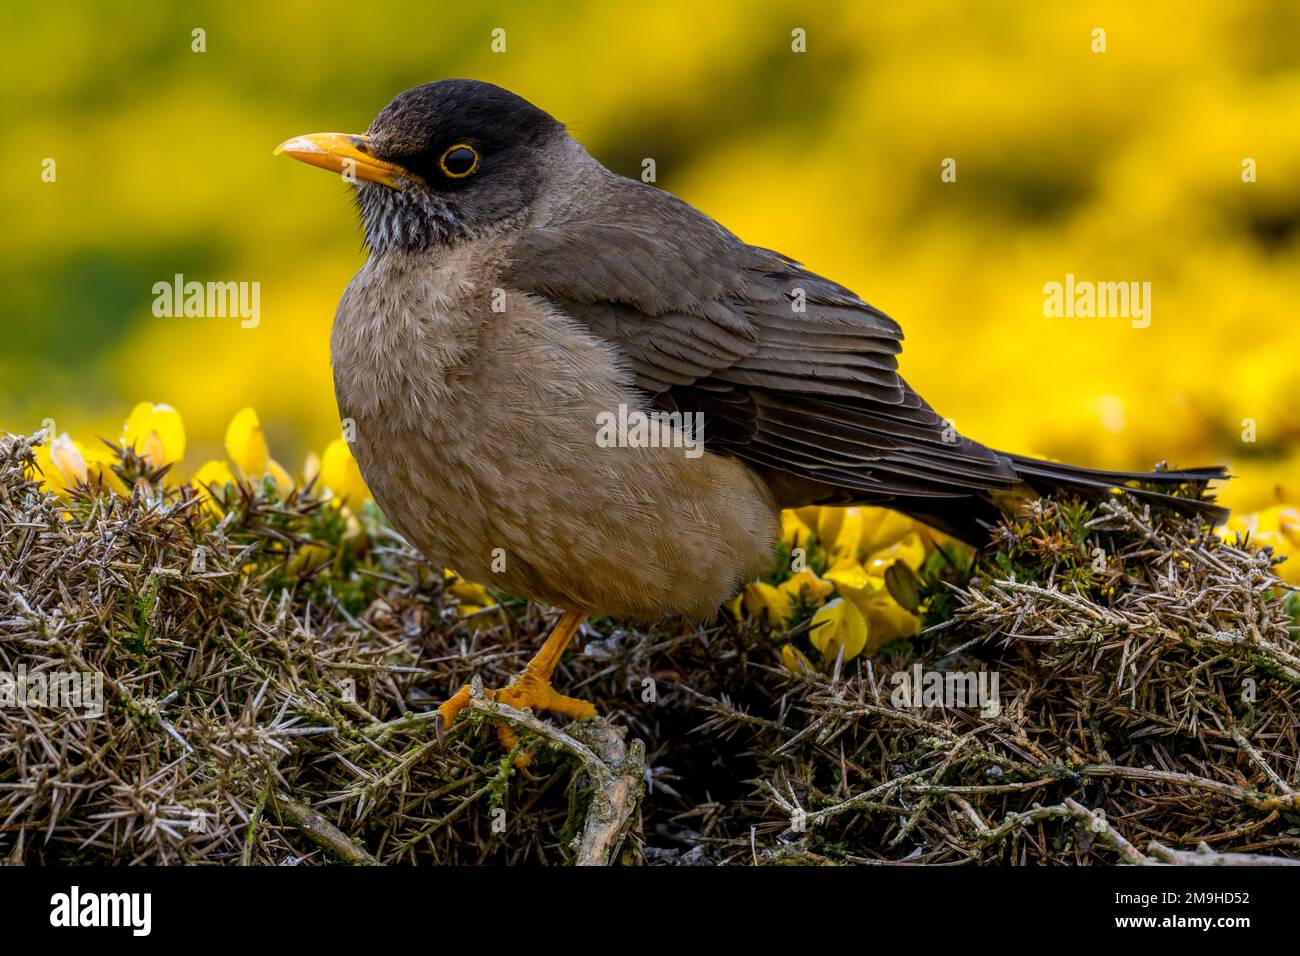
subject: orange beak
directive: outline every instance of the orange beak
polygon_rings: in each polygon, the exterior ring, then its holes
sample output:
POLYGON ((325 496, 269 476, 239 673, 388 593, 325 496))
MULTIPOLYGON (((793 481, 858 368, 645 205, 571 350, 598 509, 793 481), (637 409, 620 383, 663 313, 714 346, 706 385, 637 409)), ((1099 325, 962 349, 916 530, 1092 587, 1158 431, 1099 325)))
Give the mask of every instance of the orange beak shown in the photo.
POLYGON ((370 140, 368 136, 336 133, 318 133, 295 137, 282 143, 275 148, 273 155, 287 155, 303 163, 341 174, 346 181, 367 180, 400 190, 413 175, 402 167, 376 158, 370 152, 370 140))

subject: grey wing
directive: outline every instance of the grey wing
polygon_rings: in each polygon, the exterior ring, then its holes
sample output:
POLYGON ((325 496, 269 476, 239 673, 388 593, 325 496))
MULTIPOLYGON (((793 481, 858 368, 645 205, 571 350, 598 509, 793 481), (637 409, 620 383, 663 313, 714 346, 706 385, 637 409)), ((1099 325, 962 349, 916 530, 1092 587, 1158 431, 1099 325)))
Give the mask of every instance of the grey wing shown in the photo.
POLYGON ((626 209, 611 205, 597 221, 579 221, 529 230, 514 243, 504 277, 507 286, 545 298, 619 349, 642 388, 660 408, 703 413, 708 450, 738 456, 766 477, 782 505, 968 496, 975 492, 1011 486, 1017 479, 1008 459, 955 433, 897 374, 902 335, 898 324, 844 287, 812 273, 778 253, 745 244, 706 217, 665 193, 644 189, 626 209))

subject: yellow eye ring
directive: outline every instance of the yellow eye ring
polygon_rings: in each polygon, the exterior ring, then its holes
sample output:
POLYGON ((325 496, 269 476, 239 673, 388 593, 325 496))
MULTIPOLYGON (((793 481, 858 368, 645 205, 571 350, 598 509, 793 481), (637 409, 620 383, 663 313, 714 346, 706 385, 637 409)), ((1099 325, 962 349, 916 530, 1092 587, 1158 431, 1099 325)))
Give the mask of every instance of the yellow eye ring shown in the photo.
POLYGON ((442 155, 439 160, 440 169, 447 177, 455 179, 465 178, 473 173, 477 168, 479 161, 479 156, 472 146, 464 143, 459 143, 448 148, 442 155), (465 168, 464 163, 468 159, 470 164, 465 168))

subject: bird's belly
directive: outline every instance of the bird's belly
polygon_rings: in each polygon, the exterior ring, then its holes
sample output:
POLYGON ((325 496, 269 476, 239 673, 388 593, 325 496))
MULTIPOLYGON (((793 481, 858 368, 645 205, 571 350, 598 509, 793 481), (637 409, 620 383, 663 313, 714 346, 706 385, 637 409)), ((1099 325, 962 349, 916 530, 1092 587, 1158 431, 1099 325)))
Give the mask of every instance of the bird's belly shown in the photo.
MULTIPOLYGON (((626 372, 614 366, 609 349, 566 318, 542 311, 504 316, 481 339, 471 366, 446 377, 438 402, 422 415, 357 415, 356 457, 375 499, 398 530, 431 559, 473 580, 566 609, 583 610, 628 620, 653 620, 666 614, 705 619, 743 583, 769 569, 779 528, 779 514, 766 487, 739 461, 685 448, 643 443, 643 434, 610 443, 609 418, 639 410, 640 400, 626 372)), ((339 395, 345 417, 350 412, 343 392, 339 395)))

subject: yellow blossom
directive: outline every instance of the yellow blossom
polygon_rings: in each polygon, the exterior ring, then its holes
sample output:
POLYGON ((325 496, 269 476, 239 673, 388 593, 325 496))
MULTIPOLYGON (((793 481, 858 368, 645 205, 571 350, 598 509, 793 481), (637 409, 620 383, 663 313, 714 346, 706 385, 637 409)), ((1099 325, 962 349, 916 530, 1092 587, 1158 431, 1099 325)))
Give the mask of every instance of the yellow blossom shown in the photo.
POLYGON ((882 507, 851 507, 847 508, 820 508, 817 513, 816 526, 818 539, 826 546, 833 560, 855 559, 895 545, 919 528, 918 524, 904 515, 882 507))
POLYGON ((169 405, 161 404, 155 405, 146 401, 135 405, 124 426, 121 443, 128 448, 134 447, 153 469, 176 462, 184 458, 186 439, 183 421, 179 413, 169 405))
POLYGON ((816 533, 820 514, 823 509, 819 506, 805 506, 797 509, 793 509, 792 513, 807 527, 816 533))
POLYGON ((494 615, 483 615, 483 611, 499 607, 485 587, 477 583, 466 580, 456 572, 449 569, 444 569, 444 578, 447 583, 447 593, 456 599, 456 612, 462 618, 467 618, 470 626, 476 629, 492 625, 494 615))
POLYGON ((472 605, 480 608, 490 606, 496 603, 483 585, 467 581, 458 577, 454 584, 449 586, 448 591, 454 597, 463 605, 472 605))
POLYGON ((867 653, 873 653, 886 644, 894 640, 919 635, 921 628, 921 623, 918 617, 902 607, 886 592, 859 604, 859 610, 865 614, 870 628, 870 639, 867 653))
POLYGON ((236 483, 236 479, 226 462, 218 460, 210 460, 200 467, 194 476, 191 482, 194 487, 209 493, 205 495, 205 507, 214 512, 219 513, 220 507, 210 492, 215 491, 224 494, 225 486, 236 483))
POLYGON ((730 614, 738 621, 743 620, 743 601, 744 595, 743 590, 737 594, 725 605, 730 614))
POLYGON ((841 593, 847 596, 859 593, 866 595, 873 594, 884 586, 883 578, 869 574, 859 562, 849 557, 837 562, 824 576, 827 581, 832 582, 841 593))
POLYGON ((200 467, 193 478, 193 485, 205 487, 214 486, 220 489, 226 485, 235 483, 235 477, 226 462, 218 460, 210 460, 200 467))
POLYGON ((804 569, 778 585, 778 589, 795 601, 802 600, 814 604, 820 603, 832 593, 834 589, 832 584, 820 578, 810 570, 804 569))
POLYGON ((783 542, 792 548, 807 548, 812 534, 810 527, 801 519, 797 513, 791 510, 782 511, 783 542))
POLYGON ((369 496, 369 492, 363 480, 358 466, 347 443, 341 439, 335 439, 326 448, 322 457, 320 475, 322 484, 337 497, 353 507, 359 507, 369 496))
POLYGON ((286 495, 294 488, 294 480, 287 470, 274 459, 269 458, 267 462, 267 474, 271 476, 281 494, 286 495))
POLYGON ((1264 510, 1257 514, 1255 524, 1256 529, 1261 532, 1274 532, 1279 533, 1289 538, 1300 535, 1300 510, 1294 506, 1284 505, 1277 505, 1264 510))
POLYGON ((1273 568, 1274 573, 1288 583, 1300 585, 1300 510, 1293 506, 1277 505, 1254 514, 1241 516, 1232 515, 1218 533, 1225 542, 1233 542, 1238 534, 1247 535, 1255 545, 1271 547, 1275 555, 1288 558, 1273 568))
POLYGON ((64 477, 53 463, 51 452, 48 445, 41 445, 33 449, 36 469, 35 477, 40 488, 59 495, 65 488, 64 477))
POLYGON ((855 559, 858 555, 865 525, 864 508, 851 508, 841 509, 841 518, 836 535, 829 549, 833 560, 855 559))
POLYGON ((756 620, 766 612, 770 626, 774 628, 784 628, 792 617, 794 609, 790 596, 773 586, 763 582, 752 582, 746 585, 743 594, 745 611, 756 620))
POLYGON ((83 454, 66 432, 34 449, 37 467, 40 473, 39 485, 57 495, 62 496, 79 482, 87 480, 87 467, 83 454))
POLYGON ((844 519, 845 509, 839 508, 821 507, 817 509, 815 520, 815 529, 817 537, 822 546, 828 548, 837 540, 842 523, 844 519))
POLYGON ((121 493, 126 493, 126 486, 112 470, 118 459, 114 451, 101 441, 97 441, 88 446, 77 445, 85 460, 89 484, 102 490, 108 487, 121 493))
POLYGON ((844 598, 837 598, 824 606, 813 616, 809 638, 820 653, 825 664, 829 667, 838 659, 847 662, 860 654, 866 645, 868 636, 868 622, 855 605, 844 598))
POLYGON ((84 483, 87 479, 87 465, 81 447, 65 432, 56 438, 50 445, 51 461, 67 479, 66 485, 70 487, 79 482, 84 483))
POLYGON ((793 673, 804 675, 812 675, 815 670, 808 658, 796 647, 792 644, 786 643, 781 647, 780 654, 784 666, 793 673))
POLYGON ((259 478, 267 472, 269 456, 267 443, 256 411, 250 407, 244 407, 232 419, 225 434, 225 448, 230 459, 246 478, 259 478))
POLYGON ((1279 516, 1279 530, 1295 547, 1300 548, 1300 509, 1290 507, 1282 510, 1279 516))
POLYGON ((895 560, 901 561, 913 571, 919 571, 925 560, 926 548, 921 536, 915 531, 910 531, 899 541, 887 547, 872 553, 866 565, 869 573, 882 575, 895 560))
POLYGON ((884 566, 879 574, 873 574, 856 561, 846 560, 840 562, 825 574, 825 579, 833 583, 841 595, 855 606, 866 619, 870 628, 869 654, 890 641, 920 633, 920 623, 918 618, 897 604, 888 590, 883 575, 884 566))
POLYGON ((107 487, 122 491, 126 488, 111 469, 116 460, 113 451, 98 441, 88 448, 64 433, 35 448, 34 452, 40 474, 39 485, 59 496, 66 496, 66 492, 81 482, 99 490, 107 487))
POLYGON ((319 476, 321 468, 321 460, 319 455, 313 451, 309 451, 305 457, 301 473, 302 481, 304 486, 311 484, 313 480, 319 476))
POLYGON ((898 512, 886 508, 872 507, 865 509, 862 531, 859 545, 863 553, 870 554, 891 546, 901 541, 911 532, 915 532, 918 524, 910 518, 898 512))
POLYGON ((1290 584, 1300 586, 1300 547, 1296 547, 1293 542, 1277 532, 1262 532, 1255 537, 1255 542, 1262 546, 1266 545, 1272 547, 1274 554, 1287 558, 1271 570, 1280 578, 1290 584))

